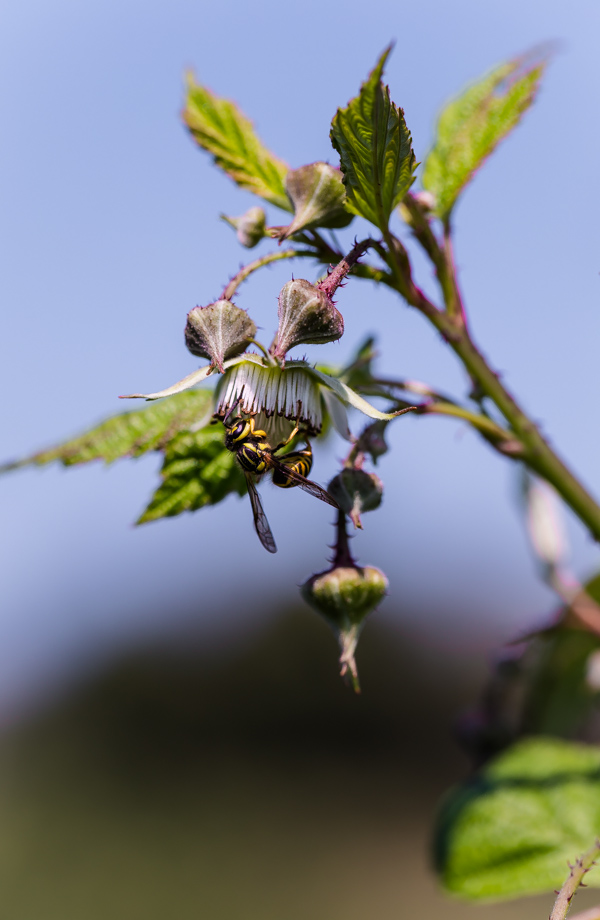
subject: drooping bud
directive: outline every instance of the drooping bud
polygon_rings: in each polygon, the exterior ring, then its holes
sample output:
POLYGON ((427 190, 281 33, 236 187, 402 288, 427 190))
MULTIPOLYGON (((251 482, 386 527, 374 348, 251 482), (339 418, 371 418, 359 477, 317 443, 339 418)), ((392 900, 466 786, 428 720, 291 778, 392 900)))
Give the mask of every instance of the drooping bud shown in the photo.
POLYGON ((349 679, 355 691, 360 692, 357 670, 354 656, 359 636, 367 616, 375 609, 385 596, 388 588, 388 581, 383 572, 372 566, 360 567, 353 565, 343 566, 335 566, 331 569, 313 576, 301 586, 301 594, 305 601, 320 613, 332 628, 337 637, 340 649, 340 675, 349 679))
POLYGON ((385 440, 385 431, 389 422, 384 420, 377 420, 365 428, 359 437, 357 444, 357 448, 361 453, 370 455, 375 465, 379 457, 385 454, 388 450, 388 446, 385 440))
POLYGON ((286 176, 286 191, 294 207, 294 220, 278 234, 281 240, 303 230, 317 227, 334 228, 346 227, 352 220, 354 215, 345 208, 345 191, 340 170, 324 162, 316 162, 288 172, 286 176))
POLYGON ((240 217, 229 217, 226 215, 221 215, 223 220, 235 229, 238 240, 245 248, 252 248, 256 246, 260 240, 266 236, 265 230, 266 226, 266 215, 264 209, 259 206, 253 206, 240 217))
POLYGON ((356 528, 362 528, 361 513, 376 509, 381 504, 383 491, 383 484, 379 477, 359 469, 344 469, 332 479, 328 486, 328 491, 336 500, 341 509, 348 515, 356 528))
POLYGON ((307 280, 298 279, 286 282, 279 295, 279 305, 278 310, 279 322, 278 331, 270 350, 275 357, 282 358, 294 346, 300 344, 321 344, 337 340, 344 334, 344 323, 342 315, 336 308, 328 296, 307 280))
POLYGON ((536 555, 543 564, 554 568, 562 566, 565 562, 568 554, 568 542, 561 518, 557 496, 551 486, 525 471, 522 480, 523 497, 525 508, 527 529, 536 555))
POLYGON ((429 191, 423 190, 414 194, 414 197, 416 201, 420 206, 424 212, 432 212, 435 208, 437 203, 435 195, 429 191))
POLYGON ((185 329, 185 339, 187 347, 192 354, 209 359, 211 363, 223 372, 223 361, 239 355, 244 352, 256 333, 256 326, 246 312, 228 300, 220 300, 205 307, 198 306, 189 312, 185 329))

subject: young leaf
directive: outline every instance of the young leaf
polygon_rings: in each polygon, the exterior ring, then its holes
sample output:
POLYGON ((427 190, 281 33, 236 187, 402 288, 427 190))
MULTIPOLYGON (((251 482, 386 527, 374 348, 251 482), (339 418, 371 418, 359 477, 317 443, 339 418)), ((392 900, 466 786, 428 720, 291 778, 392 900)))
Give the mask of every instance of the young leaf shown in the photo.
POLYGON ((194 77, 188 74, 186 103, 182 115, 184 121, 198 145, 213 155, 215 163, 221 168, 241 187, 257 195, 284 210, 291 211, 292 207, 285 189, 285 179, 289 166, 265 148, 255 132, 252 124, 233 102, 215 95, 208 89, 195 82, 194 77))
MULTIPOLYGON (((596 839, 600 825, 600 748, 568 743, 557 739, 539 737, 520 742, 494 760, 472 780, 452 791, 444 802, 439 816, 435 844, 437 865, 444 885, 451 892, 473 899, 511 897, 559 888, 564 880, 566 861, 572 861, 596 839)), ((596 867, 586 875, 586 883, 600 888, 600 868, 596 867)))
POLYGON ((384 87, 381 81, 383 69, 391 48, 387 48, 375 68, 361 88, 359 96, 353 98, 345 109, 339 109, 333 119, 330 136, 333 145, 340 155, 348 207, 355 213, 367 219, 381 230, 386 231, 391 213, 405 195, 414 180, 413 175, 416 165, 410 133, 405 123, 403 110, 391 102, 388 87, 384 87))
POLYGON ((167 400, 155 403, 146 409, 119 414, 108 419, 96 427, 73 439, 54 447, 0 467, 2 472, 28 465, 42 465, 59 460, 65 467, 102 458, 107 464, 123 457, 137 457, 149 451, 160 450, 180 432, 198 423, 210 410, 212 403, 212 392, 205 390, 196 390, 178 394, 167 400))
POLYGON ((447 219, 460 193, 486 158, 491 154, 501 140, 516 126, 525 110, 533 103, 546 63, 527 64, 520 58, 501 65, 469 88, 445 107, 438 120, 435 143, 425 162, 422 179, 424 188, 432 193, 436 200, 436 212, 441 219, 447 219))
POLYGON ((155 493, 150 503, 136 523, 140 524, 189 511, 197 510, 205 505, 218 503, 232 491, 242 495, 247 491, 245 479, 233 453, 225 448, 222 426, 208 426, 196 432, 183 432, 167 445, 161 474, 163 481, 155 493))

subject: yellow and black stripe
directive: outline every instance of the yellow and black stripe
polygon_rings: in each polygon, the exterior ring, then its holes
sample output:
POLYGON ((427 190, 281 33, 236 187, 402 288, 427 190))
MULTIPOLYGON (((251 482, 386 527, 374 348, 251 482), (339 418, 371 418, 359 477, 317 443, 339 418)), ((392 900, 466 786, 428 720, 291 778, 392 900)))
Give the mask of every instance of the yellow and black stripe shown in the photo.
POLYGON ((298 482, 287 476, 284 468, 287 468, 305 478, 307 478, 312 467, 312 448, 308 444, 305 449, 299 451, 295 451, 278 458, 278 466, 273 470, 272 479, 274 484, 282 488, 290 488, 298 485, 298 482))

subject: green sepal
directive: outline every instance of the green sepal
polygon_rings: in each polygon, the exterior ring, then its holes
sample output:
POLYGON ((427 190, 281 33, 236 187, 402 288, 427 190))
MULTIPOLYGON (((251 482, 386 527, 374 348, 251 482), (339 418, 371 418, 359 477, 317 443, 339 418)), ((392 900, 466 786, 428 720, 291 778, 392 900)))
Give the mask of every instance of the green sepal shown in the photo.
POLYGON ((443 109, 437 124, 434 146, 426 158, 422 176, 423 187, 434 195, 436 214, 445 221, 448 217, 460 194, 477 170, 505 136, 517 125, 522 115, 534 99, 547 62, 525 65, 521 57, 501 65, 469 87, 443 109))
MULTIPOLYGON (((437 867, 447 891, 472 899, 499 899, 559 889, 567 874, 567 861, 572 862, 595 841, 600 827, 600 749, 544 737, 522 740, 493 761, 470 781, 452 790, 443 803, 437 823, 435 846, 437 867)), ((586 884, 600 888, 600 867, 595 867, 586 876, 586 884)))
POLYGON ((246 484, 244 475, 236 461, 235 454, 225 448, 223 429, 220 425, 206 427, 196 432, 187 431, 180 434, 170 442, 165 451, 165 458, 161 472, 162 482, 145 510, 136 523, 140 524, 166 517, 178 515, 185 511, 195 511, 207 505, 218 503, 233 491, 243 496, 246 491, 246 484))
POLYGON ((147 452, 161 450, 179 433, 197 424, 211 411, 213 394, 206 390, 197 390, 180 394, 166 401, 141 410, 128 412, 113 416, 85 433, 56 446, 0 467, 0 472, 30 465, 40 466, 59 460, 65 467, 100 459, 108 464, 124 457, 138 457, 147 452))
POLYGON ((252 124, 233 102, 217 96, 205 87, 197 83, 192 75, 188 73, 186 99, 182 117, 196 143, 212 155, 217 166, 224 170, 240 187, 255 194, 284 210, 291 211, 291 206, 285 188, 285 179, 289 166, 268 150, 259 139, 252 124))
POLYGON ((333 119, 330 136, 333 145, 340 155, 348 209, 367 219, 382 231, 386 231, 391 213, 403 198, 414 181, 413 174, 417 166, 410 133, 405 123, 403 111, 391 101, 388 87, 383 85, 381 81, 384 66, 392 47, 386 50, 362 87, 358 96, 352 99, 345 109, 339 109, 333 119))
MULTIPOLYGON (((141 398, 149 401, 161 399, 172 396, 194 387, 201 382, 214 373, 220 373, 217 369, 211 365, 205 365, 188 375, 184 378, 173 385, 160 391, 148 394, 137 393, 121 396, 122 399, 141 398)), ((242 362, 249 361, 263 365, 263 359, 257 355, 252 354, 246 354, 225 360, 222 365, 223 370, 242 362)))

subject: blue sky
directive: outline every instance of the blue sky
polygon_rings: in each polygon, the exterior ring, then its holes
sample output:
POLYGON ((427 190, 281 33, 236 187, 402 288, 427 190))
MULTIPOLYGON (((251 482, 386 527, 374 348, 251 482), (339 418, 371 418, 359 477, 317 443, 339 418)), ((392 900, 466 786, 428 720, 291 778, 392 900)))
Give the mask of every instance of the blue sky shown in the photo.
MULTIPOLYGON (((212 301, 241 262, 251 257, 217 215, 240 213, 256 201, 217 172, 190 141, 179 120, 185 68, 218 93, 236 99, 271 148, 294 167, 323 158, 336 162, 328 138, 330 118, 356 91, 389 39, 397 40, 386 74, 394 100, 404 108, 419 160, 427 152, 437 111, 444 101, 495 63, 549 39, 558 47, 535 108, 480 172, 455 212, 457 260, 476 339, 547 434, 596 494, 600 493, 597 372, 599 253, 597 229, 600 61, 597 54, 600 8, 596 2, 425 2, 404 5, 380 0, 373 12, 355 0, 342 6, 329 0, 299 5, 171 2, 23 2, 4 5, 0 18, 0 98, 3 132, 0 198, 2 323, 0 372, 4 403, 0 455, 8 459, 53 443, 118 410, 117 393, 159 389, 192 371, 198 363, 184 348, 182 331, 188 309, 212 301)), ((18 472, 0 482, 3 512, 0 599, 0 691, 8 701, 94 655, 173 628, 172 610, 196 597, 195 626, 207 635, 238 636, 260 626, 260 614, 247 616, 239 595, 263 598, 266 585, 295 600, 296 585, 323 567, 330 536, 329 512, 302 494, 265 492, 265 505, 281 551, 270 558, 256 541, 246 500, 231 498, 220 507, 135 529, 131 526, 157 483, 157 456, 110 467, 18 472)), ((386 484, 385 503, 353 543, 358 559, 388 571, 391 595, 380 615, 402 628, 402 616, 428 616, 417 625, 427 638, 484 651, 551 608, 553 598, 537 579, 514 499, 515 470, 461 427, 446 420, 404 418, 396 424, 378 471, 386 484)), ((338 297, 347 330, 341 343, 309 352, 314 359, 341 363, 367 332, 380 332, 382 372, 414 377, 461 396, 467 389, 463 372, 432 329, 391 295, 354 280, 338 297)), ((270 338, 275 325, 277 293, 291 272, 284 264, 244 285, 238 299, 270 338)), ((598 552, 576 523, 568 519, 575 569, 584 576, 598 564, 598 552)), ((338 440, 319 455, 313 476, 326 483, 344 449, 338 440)), ((421 281, 432 289, 427 266, 418 261, 421 281)))

